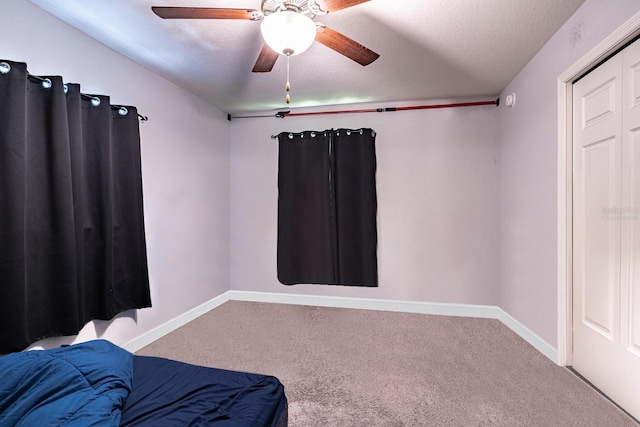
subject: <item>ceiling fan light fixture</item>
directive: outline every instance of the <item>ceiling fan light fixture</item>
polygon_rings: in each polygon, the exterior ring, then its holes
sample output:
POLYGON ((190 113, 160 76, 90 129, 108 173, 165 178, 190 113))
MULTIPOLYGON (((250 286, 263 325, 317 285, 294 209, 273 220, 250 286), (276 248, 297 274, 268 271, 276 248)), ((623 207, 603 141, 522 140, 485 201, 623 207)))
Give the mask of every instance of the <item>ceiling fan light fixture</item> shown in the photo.
POLYGON ((271 49, 280 54, 293 56, 301 53, 308 49, 316 38, 316 26, 313 20, 304 14, 289 10, 275 12, 265 17, 261 24, 261 30, 264 40, 271 49))

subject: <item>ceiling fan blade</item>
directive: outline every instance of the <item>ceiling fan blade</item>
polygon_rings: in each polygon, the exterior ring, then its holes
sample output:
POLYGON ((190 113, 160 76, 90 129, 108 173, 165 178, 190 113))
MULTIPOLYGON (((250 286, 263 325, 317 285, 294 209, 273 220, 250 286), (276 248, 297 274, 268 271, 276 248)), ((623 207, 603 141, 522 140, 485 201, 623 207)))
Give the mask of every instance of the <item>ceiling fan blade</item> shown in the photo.
POLYGON ((153 6, 152 9, 155 14, 164 19, 230 19, 253 20, 258 20, 262 18, 262 12, 251 9, 208 8, 188 7, 165 7, 153 6))
POLYGON ((316 37, 316 41, 353 60, 364 66, 368 65, 376 60, 380 55, 374 52, 341 33, 326 26, 319 26, 316 37))
POLYGON ((319 5, 321 9, 327 12, 333 12, 350 7, 363 3, 370 1, 368 0, 319 0, 319 5))
POLYGON ((275 64, 279 54, 274 51, 265 43, 261 51, 253 68, 252 72, 261 73, 266 72, 270 72, 275 64))

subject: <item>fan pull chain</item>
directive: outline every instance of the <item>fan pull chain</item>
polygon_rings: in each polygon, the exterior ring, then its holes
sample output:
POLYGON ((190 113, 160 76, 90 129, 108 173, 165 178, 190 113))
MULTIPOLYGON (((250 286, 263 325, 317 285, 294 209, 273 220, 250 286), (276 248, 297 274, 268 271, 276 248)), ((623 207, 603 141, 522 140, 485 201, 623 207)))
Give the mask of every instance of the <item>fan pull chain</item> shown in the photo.
POLYGON ((287 104, 291 103, 290 102, 290 58, 291 54, 287 54, 287 79, 285 87, 286 91, 286 95, 285 99, 287 104))

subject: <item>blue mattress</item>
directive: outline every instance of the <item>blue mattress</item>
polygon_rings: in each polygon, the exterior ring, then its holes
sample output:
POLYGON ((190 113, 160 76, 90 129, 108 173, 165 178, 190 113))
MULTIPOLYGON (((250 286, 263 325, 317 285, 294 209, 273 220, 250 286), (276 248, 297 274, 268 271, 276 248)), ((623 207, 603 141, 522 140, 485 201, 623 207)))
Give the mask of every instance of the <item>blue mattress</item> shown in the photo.
POLYGON ((122 427, 145 426, 189 426, 282 427, 287 425, 287 401, 283 386, 278 379, 272 376, 197 366, 162 358, 142 356, 134 356, 132 389, 126 400, 120 423, 122 427))

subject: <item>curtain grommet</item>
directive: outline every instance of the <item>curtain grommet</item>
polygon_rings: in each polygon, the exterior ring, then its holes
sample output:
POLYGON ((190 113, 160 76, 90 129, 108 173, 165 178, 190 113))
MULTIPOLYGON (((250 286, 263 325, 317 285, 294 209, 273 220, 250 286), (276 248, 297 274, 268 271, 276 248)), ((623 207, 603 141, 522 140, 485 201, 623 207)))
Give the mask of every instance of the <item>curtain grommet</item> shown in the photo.
POLYGON ((11 68, 10 64, 9 64, 6 62, 0 62, 0 73, 2 74, 6 74, 10 72, 11 68))
POLYGON ((44 78, 41 83, 42 87, 46 89, 50 89, 52 86, 52 81, 48 78, 44 78))
POLYGON ((315 132, 311 132, 310 135, 313 139, 316 135, 316 133, 315 132))
POLYGON ((67 93, 68 93, 69 88, 67 84, 64 84, 63 86, 65 95, 67 93))
POLYGON ((94 107, 98 107, 101 103, 101 102, 100 98, 96 97, 92 97, 91 99, 91 103, 94 107))
POLYGON ((288 136, 289 139, 293 139, 293 134, 291 133, 289 133, 288 136))
POLYGON ((122 116, 126 116, 128 114, 128 110, 127 108, 122 106, 118 109, 118 113, 122 116))

